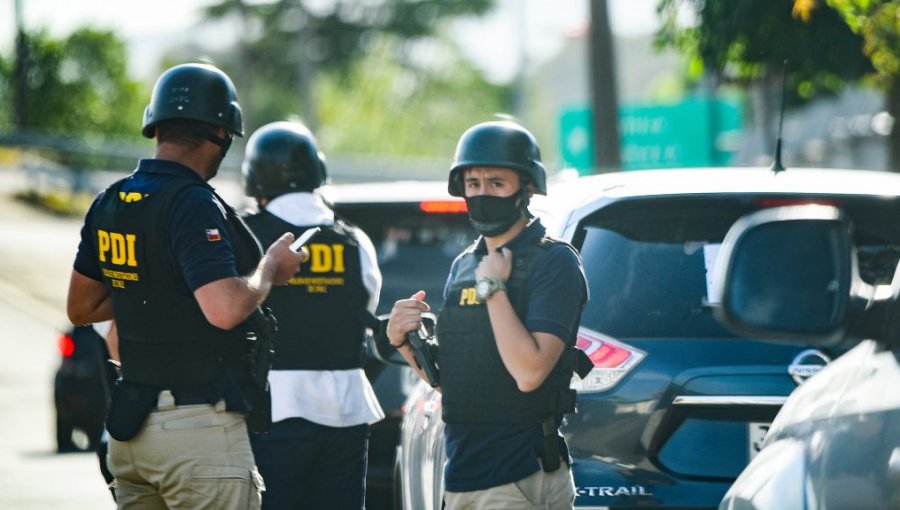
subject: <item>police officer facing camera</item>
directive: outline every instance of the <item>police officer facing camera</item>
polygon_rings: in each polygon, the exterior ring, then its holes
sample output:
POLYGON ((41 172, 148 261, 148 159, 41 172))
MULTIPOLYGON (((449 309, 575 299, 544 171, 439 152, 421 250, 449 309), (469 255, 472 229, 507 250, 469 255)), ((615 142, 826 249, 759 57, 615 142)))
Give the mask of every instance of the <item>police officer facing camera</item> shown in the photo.
MULTIPOLYGON (((447 462, 444 469, 445 509, 471 509, 573 508, 574 488, 567 445, 558 430, 563 414, 574 411, 574 392, 568 388, 578 351, 574 347, 581 311, 587 298, 587 286, 579 256, 570 245, 546 236, 544 227, 526 209, 533 193, 546 194, 546 177, 535 138, 524 128, 507 120, 476 124, 460 137, 449 178, 449 194, 466 198, 470 222, 482 236, 454 260, 444 291, 445 302, 437 321, 438 354, 447 462)), ((430 309, 421 290, 408 299, 395 302, 386 330, 391 342, 415 368, 407 334, 419 327, 422 312, 430 309)))
POLYGON ((216 174, 234 135, 243 136, 241 112, 232 82, 225 73, 209 64, 184 64, 170 68, 159 77, 144 115, 142 135, 157 138, 155 158, 141 160, 132 174, 116 182, 96 197, 86 216, 70 282, 67 311, 73 324, 85 324, 115 318, 118 329, 122 379, 115 386, 106 422, 111 438, 108 459, 115 480, 119 508, 258 508, 263 484, 255 467, 244 417, 254 411, 250 400, 247 319, 255 316, 272 286, 286 283, 306 256, 290 250, 293 234, 280 235, 265 253, 232 208, 206 182, 216 174))
POLYGON ((361 230, 338 219, 316 191, 327 179, 325 161, 311 132, 299 122, 275 122, 259 128, 248 140, 242 171, 245 194, 256 198, 260 211, 244 219, 261 241, 269 242, 286 230, 298 235, 312 227, 321 227, 306 245, 312 257, 285 286, 273 289, 266 301, 279 321, 279 341, 269 378, 272 395, 272 428, 267 434, 251 434, 254 456, 268 487, 263 497, 263 509, 323 509, 347 510, 364 508, 369 425, 385 417, 362 367, 366 363, 365 329, 374 316, 382 281, 373 244, 361 230))

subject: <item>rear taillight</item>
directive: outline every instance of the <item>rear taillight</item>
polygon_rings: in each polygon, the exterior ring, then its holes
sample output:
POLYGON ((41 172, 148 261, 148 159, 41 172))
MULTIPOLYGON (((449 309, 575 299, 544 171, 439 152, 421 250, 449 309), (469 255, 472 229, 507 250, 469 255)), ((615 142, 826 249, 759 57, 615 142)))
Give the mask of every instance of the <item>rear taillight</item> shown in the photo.
POLYGON ((422 211, 428 214, 463 214, 467 212, 466 202, 462 200, 431 200, 420 202, 419 206, 422 211))
POLYGON ((839 207, 843 205, 844 201, 835 199, 813 198, 762 198, 755 201, 756 208, 770 208, 787 206, 806 205, 825 205, 839 207))
POLYGON ((70 357, 73 355, 75 348, 75 344, 73 338, 66 334, 62 334, 58 339, 58 349, 60 353, 63 357, 70 357))
POLYGON ((646 353, 600 333, 581 327, 578 332, 577 347, 585 352, 593 364, 593 368, 583 380, 574 375, 571 387, 581 393, 586 393, 606 391, 617 384, 645 357, 646 353))

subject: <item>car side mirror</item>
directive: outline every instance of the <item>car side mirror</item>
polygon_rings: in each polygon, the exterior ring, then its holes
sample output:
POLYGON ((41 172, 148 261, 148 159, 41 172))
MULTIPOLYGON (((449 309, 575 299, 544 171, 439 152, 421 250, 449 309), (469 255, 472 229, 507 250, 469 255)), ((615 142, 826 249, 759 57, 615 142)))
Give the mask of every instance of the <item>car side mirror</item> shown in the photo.
POLYGON ((866 289, 873 289, 858 277, 852 233, 852 225, 845 213, 836 207, 819 205, 802 205, 765 209, 746 215, 734 223, 723 242, 713 277, 722 301, 715 311, 718 321, 740 336, 806 343, 823 347, 833 346, 847 339, 866 289))

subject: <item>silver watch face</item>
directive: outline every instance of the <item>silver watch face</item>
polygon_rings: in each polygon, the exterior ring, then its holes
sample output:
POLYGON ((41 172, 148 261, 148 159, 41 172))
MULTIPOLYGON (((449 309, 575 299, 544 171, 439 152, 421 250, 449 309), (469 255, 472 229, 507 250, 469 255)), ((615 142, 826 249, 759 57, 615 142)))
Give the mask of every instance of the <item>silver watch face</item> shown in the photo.
POLYGON ((480 300, 486 299, 489 295, 490 289, 490 282, 487 280, 482 280, 477 282, 475 290, 476 292, 476 297, 480 300))

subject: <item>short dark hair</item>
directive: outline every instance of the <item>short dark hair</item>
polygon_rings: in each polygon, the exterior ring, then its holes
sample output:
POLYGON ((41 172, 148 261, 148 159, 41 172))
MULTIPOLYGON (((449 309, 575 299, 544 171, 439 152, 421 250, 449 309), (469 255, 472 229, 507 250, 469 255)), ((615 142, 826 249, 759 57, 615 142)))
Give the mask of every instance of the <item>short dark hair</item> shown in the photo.
POLYGON ((173 119, 157 123, 157 143, 164 142, 184 146, 191 148, 197 148, 206 140, 208 136, 216 134, 216 127, 205 122, 188 119, 173 119))

